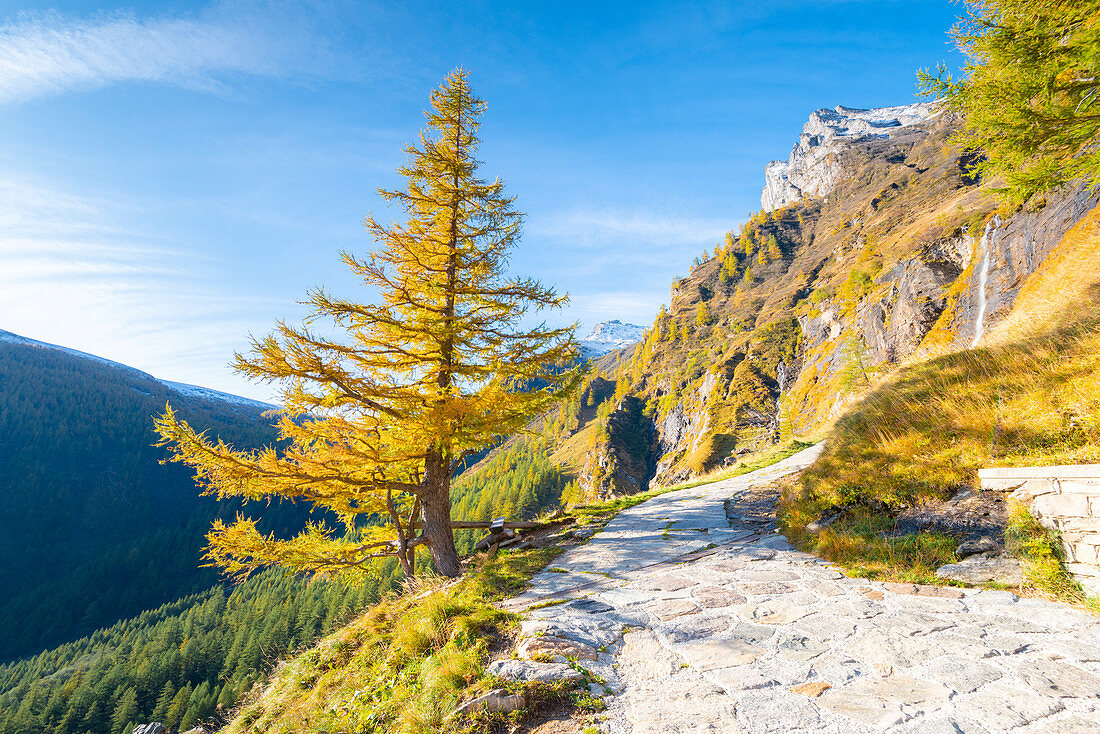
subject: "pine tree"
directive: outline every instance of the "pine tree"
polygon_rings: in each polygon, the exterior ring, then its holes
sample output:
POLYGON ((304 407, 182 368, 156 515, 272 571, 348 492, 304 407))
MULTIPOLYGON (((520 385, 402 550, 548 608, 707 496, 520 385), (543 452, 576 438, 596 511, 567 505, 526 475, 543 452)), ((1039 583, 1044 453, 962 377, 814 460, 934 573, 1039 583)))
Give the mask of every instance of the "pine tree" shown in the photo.
POLYGON ((769 259, 775 261, 782 258, 782 252, 775 234, 770 234, 767 239, 766 246, 769 259))
POLYGON ((705 326, 711 324, 711 316, 708 308, 706 302, 700 302, 698 305, 695 318, 695 322, 697 326, 705 326))
POLYGON ((565 305, 567 298, 531 279, 510 279, 504 274, 510 251, 519 241, 522 218, 500 183, 477 178, 477 133, 485 103, 472 94, 465 71, 459 69, 432 95, 427 127, 399 172, 406 180, 405 189, 378 192, 407 211, 406 223, 384 226, 368 215, 364 224, 380 246, 363 259, 344 252, 343 262, 381 296, 381 304, 365 304, 338 299, 318 288, 309 295, 313 311, 303 328, 280 323, 274 334, 254 341, 250 356, 237 355, 235 369, 250 378, 280 383, 285 411, 277 426, 288 449, 241 452, 196 432, 168 407, 155 424, 173 459, 193 467, 207 492, 223 497, 303 499, 338 516, 347 530, 341 537, 322 523, 311 524, 302 535, 286 541, 259 533, 254 520, 239 516, 234 524, 216 522, 208 538, 207 559, 234 574, 247 574, 266 564, 324 575, 363 575, 369 558, 396 556, 407 574, 415 573, 415 547, 428 546, 436 572, 455 577, 461 572, 450 524, 450 477, 465 458, 518 429, 576 388, 579 370, 561 371, 578 356, 573 326, 519 328, 532 313, 565 305), (333 340, 307 328, 315 321, 327 321, 346 332, 346 341, 333 340), (384 517, 386 527, 362 526, 359 518, 384 517))
POLYGON ((965 130, 956 138, 959 145, 982 150, 985 160, 976 158, 975 169, 984 176, 1003 176, 1001 192, 1009 201, 1022 202, 1034 195, 1081 177, 1100 185, 1100 84, 1100 3, 1095 0, 975 0, 967 4, 967 14, 950 32, 957 46, 969 57, 961 79, 955 79, 942 64, 935 73, 923 69, 918 75, 922 93, 945 98, 950 106, 965 113, 965 130))
POLYGON ((114 709, 111 720, 111 726, 112 732, 119 734, 125 729, 127 725, 134 723, 139 714, 139 710, 136 691, 133 687, 128 687, 119 700, 114 709))
POLYGON ((189 684, 184 684, 177 692, 162 723, 172 729, 178 728, 181 720, 186 712, 192 691, 189 684))
POLYGON ((160 693, 156 702, 152 716, 152 720, 162 722, 166 719, 169 707, 175 695, 175 687, 170 679, 165 684, 160 693))

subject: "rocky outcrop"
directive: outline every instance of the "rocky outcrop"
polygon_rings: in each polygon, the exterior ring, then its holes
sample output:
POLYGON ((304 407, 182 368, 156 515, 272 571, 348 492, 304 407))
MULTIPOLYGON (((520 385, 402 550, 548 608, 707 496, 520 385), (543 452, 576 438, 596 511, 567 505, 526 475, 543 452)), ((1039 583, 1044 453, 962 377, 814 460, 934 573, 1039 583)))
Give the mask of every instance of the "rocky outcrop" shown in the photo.
POLYGON ((947 291, 962 273, 970 253, 971 246, 966 236, 960 235, 931 245, 919 256, 900 262, 879 277, 878 282, 887 286, 887 290, 877 299, 870 299, 861 305, 857 317, 857 327, 862 335, 868 359, 872 364, 897 363, 914 353, 947 307, 947 291))
MULTIPOLYGON (((1100 192, 1072 186, 1016 212, 998 211, 989 184, 976 179, 969 168, 975 158, 951 144, 962 120, 927 103, 869 110, 838 108, 813 112, 787 162, 769 164, 762 202, 765 207, 672 285, 672 300, 655 321, 649 338, 602 367, 609 380, 594 380, 577 422, 582 427, 612 383, 616 394, 639 398, 650 419, 643 421, 617 406, 617 428, 637 424, 652 447, 644 462, 657 482, 666 486, 728 466, 786 436, 811 434, 836 417, 892 366, 946 350, 970 348, 1010 313, 1021 287, 1083 215, 1100 203, 1100 192)), ((641 450, 623 451, 626 436, 610 427, 594 441, 580 484, 591 499, 646 489, 641 450)))
POLYGON ((633 396, 624 396, 608 417, 606 425, 605 439, 597 444, 588 454, 579 481, 583 496, 590 502, 621 495, 634 494, 645 490, 654 473, 655 459, 658 452, 657 433, 651 419, 645 414, 643 401, 633 396))
POLYGON ((821 109, 812 113, 787 161, 773 161, 765 166, 765 185, 760 199, 764 211, 771 211, 807 198, 823 196, 832 191, 844 169, 841 152, 848 143, 863 140, 889 138, 904 128, 926 122, 935 115, 936 109, 932 103, 920 103, 908 105, 865 110, 838 106, 832 109, 821 109))
POLYGON ((1088 212, 1100 204, 1100 189, 1093 190, 1083 182, 1052 195, 1040 205, 1016 212, 983 234, 982 238, 973 243, 975 265, 968 284, 952 317, 950 329, 956 336, 955 345, 961 347, 971 346, 980 330, 987 331, 1009 314, 1026 279, 1038 268, 1071 228, 1088 212), (987 263, 984 290, 982 286, 981 263, 987 263), (983 291, 986 302, 984 312, 980 307, 983 291), (980 251, 988 247, 988 253, 980 251))

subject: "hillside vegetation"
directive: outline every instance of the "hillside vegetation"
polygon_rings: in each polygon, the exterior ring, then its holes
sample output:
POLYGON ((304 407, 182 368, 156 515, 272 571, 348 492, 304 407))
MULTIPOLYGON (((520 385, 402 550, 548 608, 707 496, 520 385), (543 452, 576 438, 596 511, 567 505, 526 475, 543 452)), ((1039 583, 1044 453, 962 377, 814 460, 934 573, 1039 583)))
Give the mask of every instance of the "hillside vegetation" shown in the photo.
POLYGON ((219 586, 175 601, 30 658, 0 666, 0 734, 47 732, 54 734, 117 734, 137 723, 155 720, 183 731, 203 721, 220 722, 241 696, 264 678, 277 659, 306 646, 343 623, 396 584, 396 563, 378 567, 367 581, 354 587, 332 582, 313 583, 275 571, 265 572, 228 592, 219 586))
MULTIPOLYGON (((966 486, 977 486, 977 469, 988 466, 1100 463, 1100 211, 1095 208, 1075 226, 1021 290, 1012 313, 978 348, 947 353, 905 366, 871 392, 837 421, 822 457, 786 495, 782 516, 786 526, 807 548, 874 573, 875 557, 883 552, 882 530, 890 528, 890 514, 898 509, 946 497, 966 486), (845 516, 817 534, 806 533, 806 525, 839 509, 845 516)), ((928 580, 936 562, 949 562, 952 546, 929 539, 924 548, 915 547, 884 573, 908 567, 913 579, 928 580)))
MULTIPOLYGON (((6 590, 0 602, 0 662, 35 653, 185 596, 203 592, 217 582, 216 572, 199 567, 204 535, 215 517, 229 518, 242 508, 240 503, 222 503, 199 495, 189 471, 181 467, 160 465, 167 453, 153 446, 152 417, 170 399, 193 424, 218 432, 236 445, 252 447, 274 442, 275 434, 261 414, 264 408, 179 394, 144 373, 85 356, 5 339, 0 344, 0 484, 0 588, 6 590)), ((305 509, 278 502, 265 510, 263 528, 286 531, 302 527, 308 515, 305 509)))
MULTIPOLYGON (((261 694, 245 702, 223 734, 266 732, 282 734, 341 731, 396 734, 505 731, 506 718, 481 712, 465 715, 454 713, 459 701, 494 686, 483 671, 490 654, 508 645, 518 618, 495 607, 494 602, 522 590, 525 580, 555 556, 556 547, 501 553, 491 560, 481 556, 459 582, 447 582, 441 579, 421 580, 407 587, 405 593, 391 595, 307 652, 281 666, 261 694)), ((569 697, 566 691, 529 685, 529 702, 554 696, 569 697)), ((523 691, 525 686, 512 684, 511 688, 523 691)))

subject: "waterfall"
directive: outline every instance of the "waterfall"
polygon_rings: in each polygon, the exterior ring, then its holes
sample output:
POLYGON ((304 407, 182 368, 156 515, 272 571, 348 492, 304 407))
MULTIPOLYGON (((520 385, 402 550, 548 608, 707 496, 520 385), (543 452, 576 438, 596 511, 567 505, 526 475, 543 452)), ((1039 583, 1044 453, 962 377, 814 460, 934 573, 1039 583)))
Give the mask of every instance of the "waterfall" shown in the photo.
POLYGON ((1000 217, 995 215, 986 226, 979 244, 983 252, 983 256, 981 261, 978 288, 978 308, 975 325, 975 335, 971 344, 971 348, 976 347, 985 332, 984 323, 987 307, 987 299, 986 292, 991 256, 991 251, 995 243, 994 239, 1001 222, 1000 217))

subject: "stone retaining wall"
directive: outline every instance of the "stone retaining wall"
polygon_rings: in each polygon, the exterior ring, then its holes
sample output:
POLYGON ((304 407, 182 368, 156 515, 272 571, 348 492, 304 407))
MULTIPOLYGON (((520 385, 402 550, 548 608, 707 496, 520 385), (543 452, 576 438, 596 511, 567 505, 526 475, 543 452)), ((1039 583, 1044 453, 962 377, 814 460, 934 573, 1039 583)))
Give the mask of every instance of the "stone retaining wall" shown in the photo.
POLYGON ((1100 464, 1013 468, 994 468, 978 470, 982 489, 1012 491, 1011 497, 1025 503, 1033 514, 1047 527, 1060 532, 1066 556, 1067 566, 1090 594, 1100 594, 1100 464))

